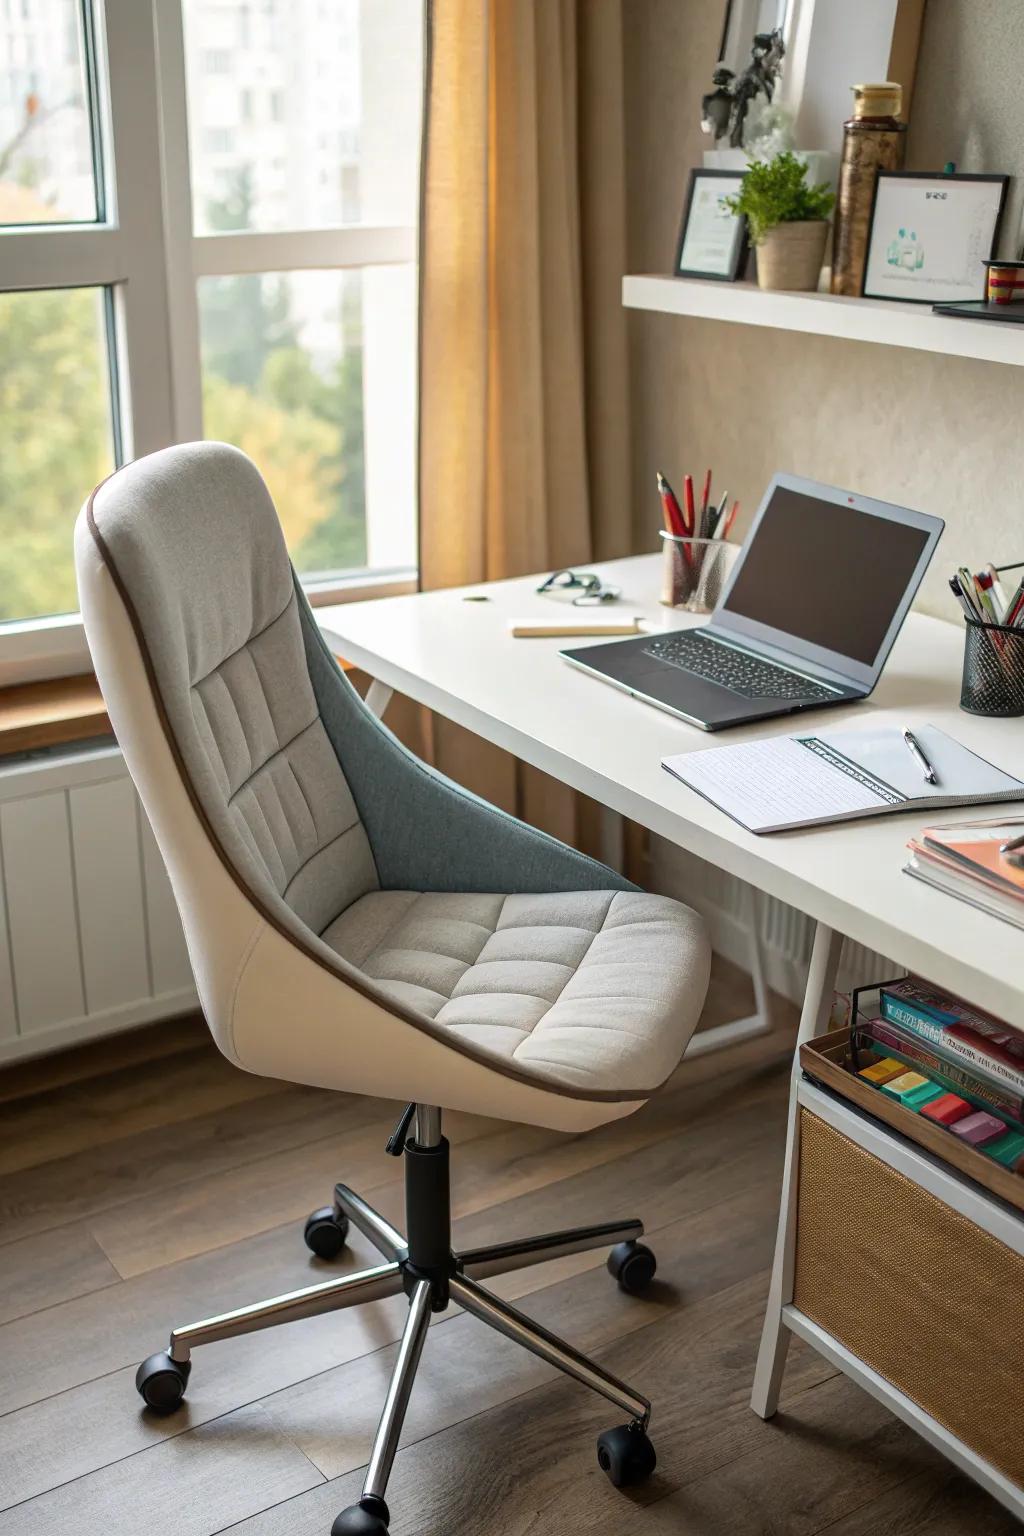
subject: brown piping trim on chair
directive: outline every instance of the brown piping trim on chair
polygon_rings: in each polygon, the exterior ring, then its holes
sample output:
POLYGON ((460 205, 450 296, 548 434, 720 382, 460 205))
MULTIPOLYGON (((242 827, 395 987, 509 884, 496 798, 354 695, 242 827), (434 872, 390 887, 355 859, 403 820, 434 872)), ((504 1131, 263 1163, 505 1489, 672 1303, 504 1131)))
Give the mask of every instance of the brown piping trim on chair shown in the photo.
POLYGON ((198 797, 170 725, 145 637, 134 605, 95 519, 94 502, 98 491, 107 483, 105 479, 90 495, 86 508, 87 525, 102 560, 124 605, 137 642, 163 734, 191 804, 210 843, 227 873, 248 902, 271 927, 314 963, 387 1012, 448 1048, 499 1074, 555 1096, 591 1102, 639 1103, 655 1094, 663 1083, 654 1088, 617 1092, 613 1090, 593 1091, 552 1083, 521 1068, 512 1067, 494 1060, 423 1016, 376 991, 353 966, 350 972, 319 954, 286 928, 279 918, 245 882, 228 857, 198 797))

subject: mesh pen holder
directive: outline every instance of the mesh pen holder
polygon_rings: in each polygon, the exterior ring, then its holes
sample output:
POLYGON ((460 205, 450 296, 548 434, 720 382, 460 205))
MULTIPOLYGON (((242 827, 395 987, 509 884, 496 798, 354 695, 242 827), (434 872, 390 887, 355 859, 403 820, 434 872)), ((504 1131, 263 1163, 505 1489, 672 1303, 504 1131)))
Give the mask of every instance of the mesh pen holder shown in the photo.
POLYGON ((1011 627, 984 623, 967 617, 960 705, 962 709, 973 714, 986 716, 1017 717, 1024 715, 1024 631, 1011 627))
POLYGON ((667 606, 703 614, 710 613, 716 606, 740 547, 720 539, 682 538, 661 530, 663 564, 661 602, 667 606))

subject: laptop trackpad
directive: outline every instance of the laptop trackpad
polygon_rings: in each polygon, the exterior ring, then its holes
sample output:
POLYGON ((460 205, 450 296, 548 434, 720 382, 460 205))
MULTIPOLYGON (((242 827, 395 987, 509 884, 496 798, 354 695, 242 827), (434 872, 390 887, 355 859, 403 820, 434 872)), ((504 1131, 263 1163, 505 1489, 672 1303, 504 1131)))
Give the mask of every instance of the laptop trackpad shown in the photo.
POLYGON ((791 706, 783 704, 774 709, 769 701, 758 701, 758 705, 719 684, 652 657, 647 650, 651 637, 644 636, 634 640, 621 640, 562 652, 567 657, 608 677, 633 693, 701 722, 714 726, 727 724, 761 714, 783 713, 791 706))
MULTIPOLYGON (((749 718, 766 705, 770 712, 775 701, 764 700, 753 701, 719 684, 667 664, 632 672, 627 683, 635 692, 698 720, 715 724, 749 718)), ((781 712, 789 706, 779 702, 781 712)))

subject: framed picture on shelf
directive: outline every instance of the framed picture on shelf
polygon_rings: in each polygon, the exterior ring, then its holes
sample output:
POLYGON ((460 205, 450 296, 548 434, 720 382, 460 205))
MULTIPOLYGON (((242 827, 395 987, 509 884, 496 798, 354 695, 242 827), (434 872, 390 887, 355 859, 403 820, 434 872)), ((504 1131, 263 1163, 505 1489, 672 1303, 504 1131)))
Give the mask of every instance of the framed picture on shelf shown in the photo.
POLYGON ((747 219, 733 213, 724 206, 724 199, 739 192, 745 173, 741 171, 694 169, 691 174, 677 247, 674 275, 736 281, 742 274, 748 250, 747 219))
POLYGON ((994 255, 1010 177, 1003 175, 900 172, 880 171, 877 178, 870 221, 862 293, 867 297, 933 304, 983 299, 986 291, 986 262, 994 255))

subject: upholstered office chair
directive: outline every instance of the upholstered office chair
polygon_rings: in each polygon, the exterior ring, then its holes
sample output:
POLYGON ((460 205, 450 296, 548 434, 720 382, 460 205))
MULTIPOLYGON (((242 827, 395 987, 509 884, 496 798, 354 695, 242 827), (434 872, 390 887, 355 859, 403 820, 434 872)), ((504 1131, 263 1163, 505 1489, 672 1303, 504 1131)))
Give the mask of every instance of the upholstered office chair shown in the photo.
POLYGON ((631 1219, 453 1254, 450 1233, 448 1144, 441 1132, 442 1107, 579 1132, 631 1113, 672 1073, 696 1025, 708 983, 709 948, 699 917, 670 899, 645 894, 618 875, 471 796, 410 755, 362 702, 330 655, 292 571, 272 501, 253 463, 230 446, 194 443, 154 454, 121 470, 95 491, 76 526, 76 561, 84 624, 109 714, 169 870, 206 1019, 221 1051, 244 1070, 304 1083, 411 1101, 391 1144, 406 1160, 407 1236, 341 1184, 306 1224, 306 1244, 322 1258, 339 1253, 351 1222, 382 1252, 377 1266, 171 1331, 169 1348, 140 1365, 137 1386, 149 1408, 168 1413, 183 1401, 193 1346, 404 1292, 410 1310, 359 1504, 339 1514, 333 1532, 387 1536, 385 1490, 430 1316, 451 1301, 617 1404, 629 1422, 599 1437, 599 1461, 617 1485, 642 1480, 654 1466, 647 1399, 483 1289, 479 1279, 564 1253, 610 1245, 609 1266, 627 1291, 640 1289, 655 1272, 640 1222, 631 1219))

